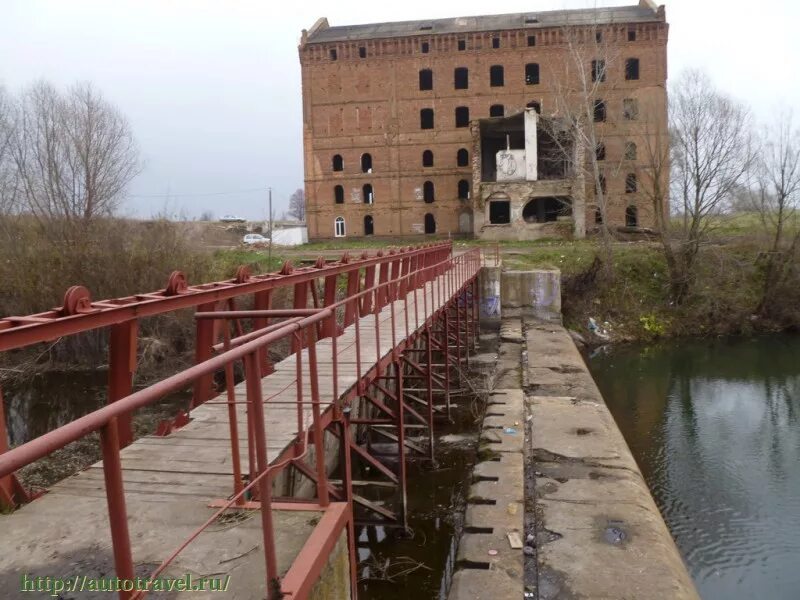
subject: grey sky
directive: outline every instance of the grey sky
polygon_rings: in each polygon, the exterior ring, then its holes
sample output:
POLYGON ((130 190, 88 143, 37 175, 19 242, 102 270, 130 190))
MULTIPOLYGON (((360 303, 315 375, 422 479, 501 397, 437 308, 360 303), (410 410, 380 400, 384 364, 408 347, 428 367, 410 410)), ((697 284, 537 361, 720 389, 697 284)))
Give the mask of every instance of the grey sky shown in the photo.
MULTIPOLYGON (((296 188, 303 186, 300 76, 297 45, 302 28, 309 28, 318 17, 327 16, 331 25, 627 4, 623 1, 543 0, 532 2, 513 0, 490 4, 476 0, 406 0, 400 3, 307 0, 292 7, 288 2, 219 0, 3 0, 0 22, 0 82, 13 91, 41 77, 63 86, 82 79, 94 82, 130 119, 145 160, 145 169, 131 187, 126 211, 146 217, 164 210, 193 217, 205 210, 262 219, 266 214, 266 187, 271 184, 279 211, 296 188)), ((800 40, 795 31, 800 15, 800 3, 783 0, 676 0, 665 3, 670 29, 670 77, 689 65, 706 68, 720 87, 751 105, 758 118, 766 119, 774 106, 800 107, 800 80, 794 76, 800 53, 800 40)))

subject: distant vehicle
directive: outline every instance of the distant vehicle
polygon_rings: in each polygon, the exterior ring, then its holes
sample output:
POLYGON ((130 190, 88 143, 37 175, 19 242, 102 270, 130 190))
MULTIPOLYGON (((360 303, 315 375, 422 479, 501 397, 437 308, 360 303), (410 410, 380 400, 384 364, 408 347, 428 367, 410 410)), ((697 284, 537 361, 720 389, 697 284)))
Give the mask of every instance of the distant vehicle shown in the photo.
POLYGON ((242 242, 247 245, 262 244, 268 244, 270 241, 270 239, 260 234, 248 234, 244 236, 242 242))
POLYGON ((243 223, 248 221, 244 218, 233 215, 224 215, 220 220, 221 222, 230 223, 243 223))

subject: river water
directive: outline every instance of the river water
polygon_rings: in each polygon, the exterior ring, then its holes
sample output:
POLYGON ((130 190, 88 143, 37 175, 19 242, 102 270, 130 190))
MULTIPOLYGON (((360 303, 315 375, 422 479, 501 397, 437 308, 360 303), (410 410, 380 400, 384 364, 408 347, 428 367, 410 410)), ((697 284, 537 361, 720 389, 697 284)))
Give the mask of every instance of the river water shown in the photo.
POLYGON ((597 351, 586 361, 644 476, 704 600, 800 599, 800 336, 776 335, 745 339, 683 341, 649 347, 629 346, 597 351))

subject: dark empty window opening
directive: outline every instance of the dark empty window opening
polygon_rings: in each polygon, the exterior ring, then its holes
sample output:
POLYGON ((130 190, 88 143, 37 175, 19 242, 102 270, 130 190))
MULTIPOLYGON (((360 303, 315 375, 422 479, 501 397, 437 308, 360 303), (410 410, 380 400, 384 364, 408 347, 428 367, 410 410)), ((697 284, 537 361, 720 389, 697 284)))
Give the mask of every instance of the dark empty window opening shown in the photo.
POLYGON ((465 167, 469 165, 469 153, 467 149, 462 148, 457 151, 457 166, 461 167, 465 167))
POLYGON ((493 37, 492 40, 492 47, 495 49, 500 48, 500 38, 498 37, 493 37))
POLYGON ((425 31, 429 31, 433 29, 432 25, 422 25, 421 27, 420 25, 420 30, 425 31))
POLYGON ((344 188, 340 185, 334 186, 334 195, 336 204, 344 204, 344 188))
POLYGON ((436 233, 436 224, 434 216, 430 213, 426 213, 424 217, 424 230, 425 234, 432 234, 436 233))
POLYGON ((604 122, 606 119, 606 103, 602 100, 595 100, 594 105, 594 122, 604 122))
POLYGON ((606 156, 606 149, 604 144, 603 143, 599 143, 596 147, 596 159, 597 161, 601 161, 605 160, 606 156))
POLYGON ((625 160, 637 160, 637 145, 632 142, 627 142, 625 149, 625 160))
POLYGON ((362 58, 366 58, 367 56, 367 51, 366 47, 362 46, 360 47, 359 48, 359 57, 362 58))
POLYGON ((343 159, 341 155, 337 154, 332 157, 332 171, 339 172, 343 171, 343 159))
POLYGON ((535 16, 529 16, 525 17, 525 23, 528 24, 535 24, 539 22, 538 18, 535 16))
POLYGON ((429 51, 429 43, 427 42, 422 42, 421 45, 421 52, 424 53, 428 53, 429 51))
POLYGON ((431 69, 424 69, 419 71, 419 89, 423 91, 433 89, 433 74, 431 69))
POLYGON ((460 39, 462 40, 458 40, 457 45, 458 51, 462 51, 466 50, 466 40, 460 39))
POLYGON ((528 47, 532 47, 536 46, 536 36, 534 35, 531 35, 527 36, 527 43, 528 47))
POLYGON ((421 129, 432 129, 434 126, 434 113, 433 109, 427 108, 420 110, 420 125, 421 129))
POLYGON ((337 50, 332 48, 331 50, 330 48, 330 60, 335 61, 336 61, 338 57, 337 50))
POLYGON ((606 69, 605 60, 598 59, 592 61, 591 66, 591 77, 593 82, 597 81, 604 82, 606 79, 606 69))
POLYGON ((631 42, 636 41, 637 37, 636 30, 632 29, 629 29, 627 34, 627 38, 629 42, 631 42))
POLYGON ((500 104, 495 104, 490 107, 489 113, 490 117, 504 117, 504 106, 500 104))
POLYGON ((374 218, 370 215, 364 215, 364 235, 369 236, 374 234, 374 218))
POLYGON ((468 89, 468 69, 464 67, 459 67, 454 70, 454 85, 455 89, 468 89))
POLYGON ((540 71, 538 63, 528 63, 525 67, 525 83, 528 85, 534 85, 539 84, 540 80, 540 71))
POLYGON ((639 80, 639 58, 627 58, 625 65, 625 80, 639 80))
POLYGON ((373 204, 374 198, 373 188, 371 184, 366 184, 362 187, 363 201, 364 204, 373 204))
POLYGON ((595 224, 599 225, 603 223, 603 218, 601 210, 599 208, 595 210, 595 214, 594 219, 595 224))
POLYGON ((603 33, 600 31, 596 31, 595 36, 595 40, 597 44, 602 43, 603 39, 603 33))
POLYGON ((526 104, 527 109, 528 108, 533 108, 537 114, 541 114, 541 106, 540 102, 536 101, 531 101, 526 104))
POLYGON ((435 191, 433 182, 429 181, 425 181, 423 185, 423 198, 424 202, 429 203, 433 203, 435 200, 435 191))
POLYGON ((625 221, 626 227, 638 227, 638 211, 636 206, 631 205, 626 208, 625 215, 625 221))
POLYGON ((469 199, 470 193, 470 185, 468 180, 462 179, 458 181, 458 199, 465 200, 469 199))
POLYGON ((434 156, 432 150, 425 150, 422 155, 422 167, 432 167, 434 164, 434 156))
POLYGON ((371 154, 367 153, 363 153, 361 157, 361 169, 363 173, 372 173, 372 159, 371 154))
POLYGON ((568 199, 556 197, 544 197, 530 200, 525 206, 522 213, 523 220, 527 223, 540 223, 553 222, 557 221, 559 217, 566 217, 571 215, 571 205, 568 199))
POLYGON ((490 87, 500 87, 504 86, 504 70, 503 66, 499 65, 494 65, 490 67, 490 87))
POLYGON ((637 192, 637 177, 635 173, 631 173, 626 176, 625 185, 625 193, 633 193, 637 192))
POLYGON ((625 120, 636 120, 638 117, 638 102, 634 99, 623 99, 623 115, 625 120))
POLYGON ((510 200, 491 200, 489 206, 489 220, 491 224, 509 224, 511 215, 510 206, 510 200))
POLYGON ((469 108, 464 106, 455 108, 455 127, 468 127, 470 119, 469 114, 469 108))

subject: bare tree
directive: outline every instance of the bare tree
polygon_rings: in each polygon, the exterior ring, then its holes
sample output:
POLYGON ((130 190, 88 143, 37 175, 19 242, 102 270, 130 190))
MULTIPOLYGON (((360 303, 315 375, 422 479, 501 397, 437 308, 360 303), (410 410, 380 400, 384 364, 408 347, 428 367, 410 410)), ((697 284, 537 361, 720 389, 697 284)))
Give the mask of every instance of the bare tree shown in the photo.
POLYGON ((290 196, 289 202, 288 215, 293 218, 299 221, 305 221, 305 198, 303 189, 298 189, 290 196))
POLYGON ((17 189, 15 171, 12 156, 12 148, 11 144, 13 133, 12 102, 5 89, 0 86, 0 216, 8 214, 14 210, 16 203, 16 193, 17 189))

